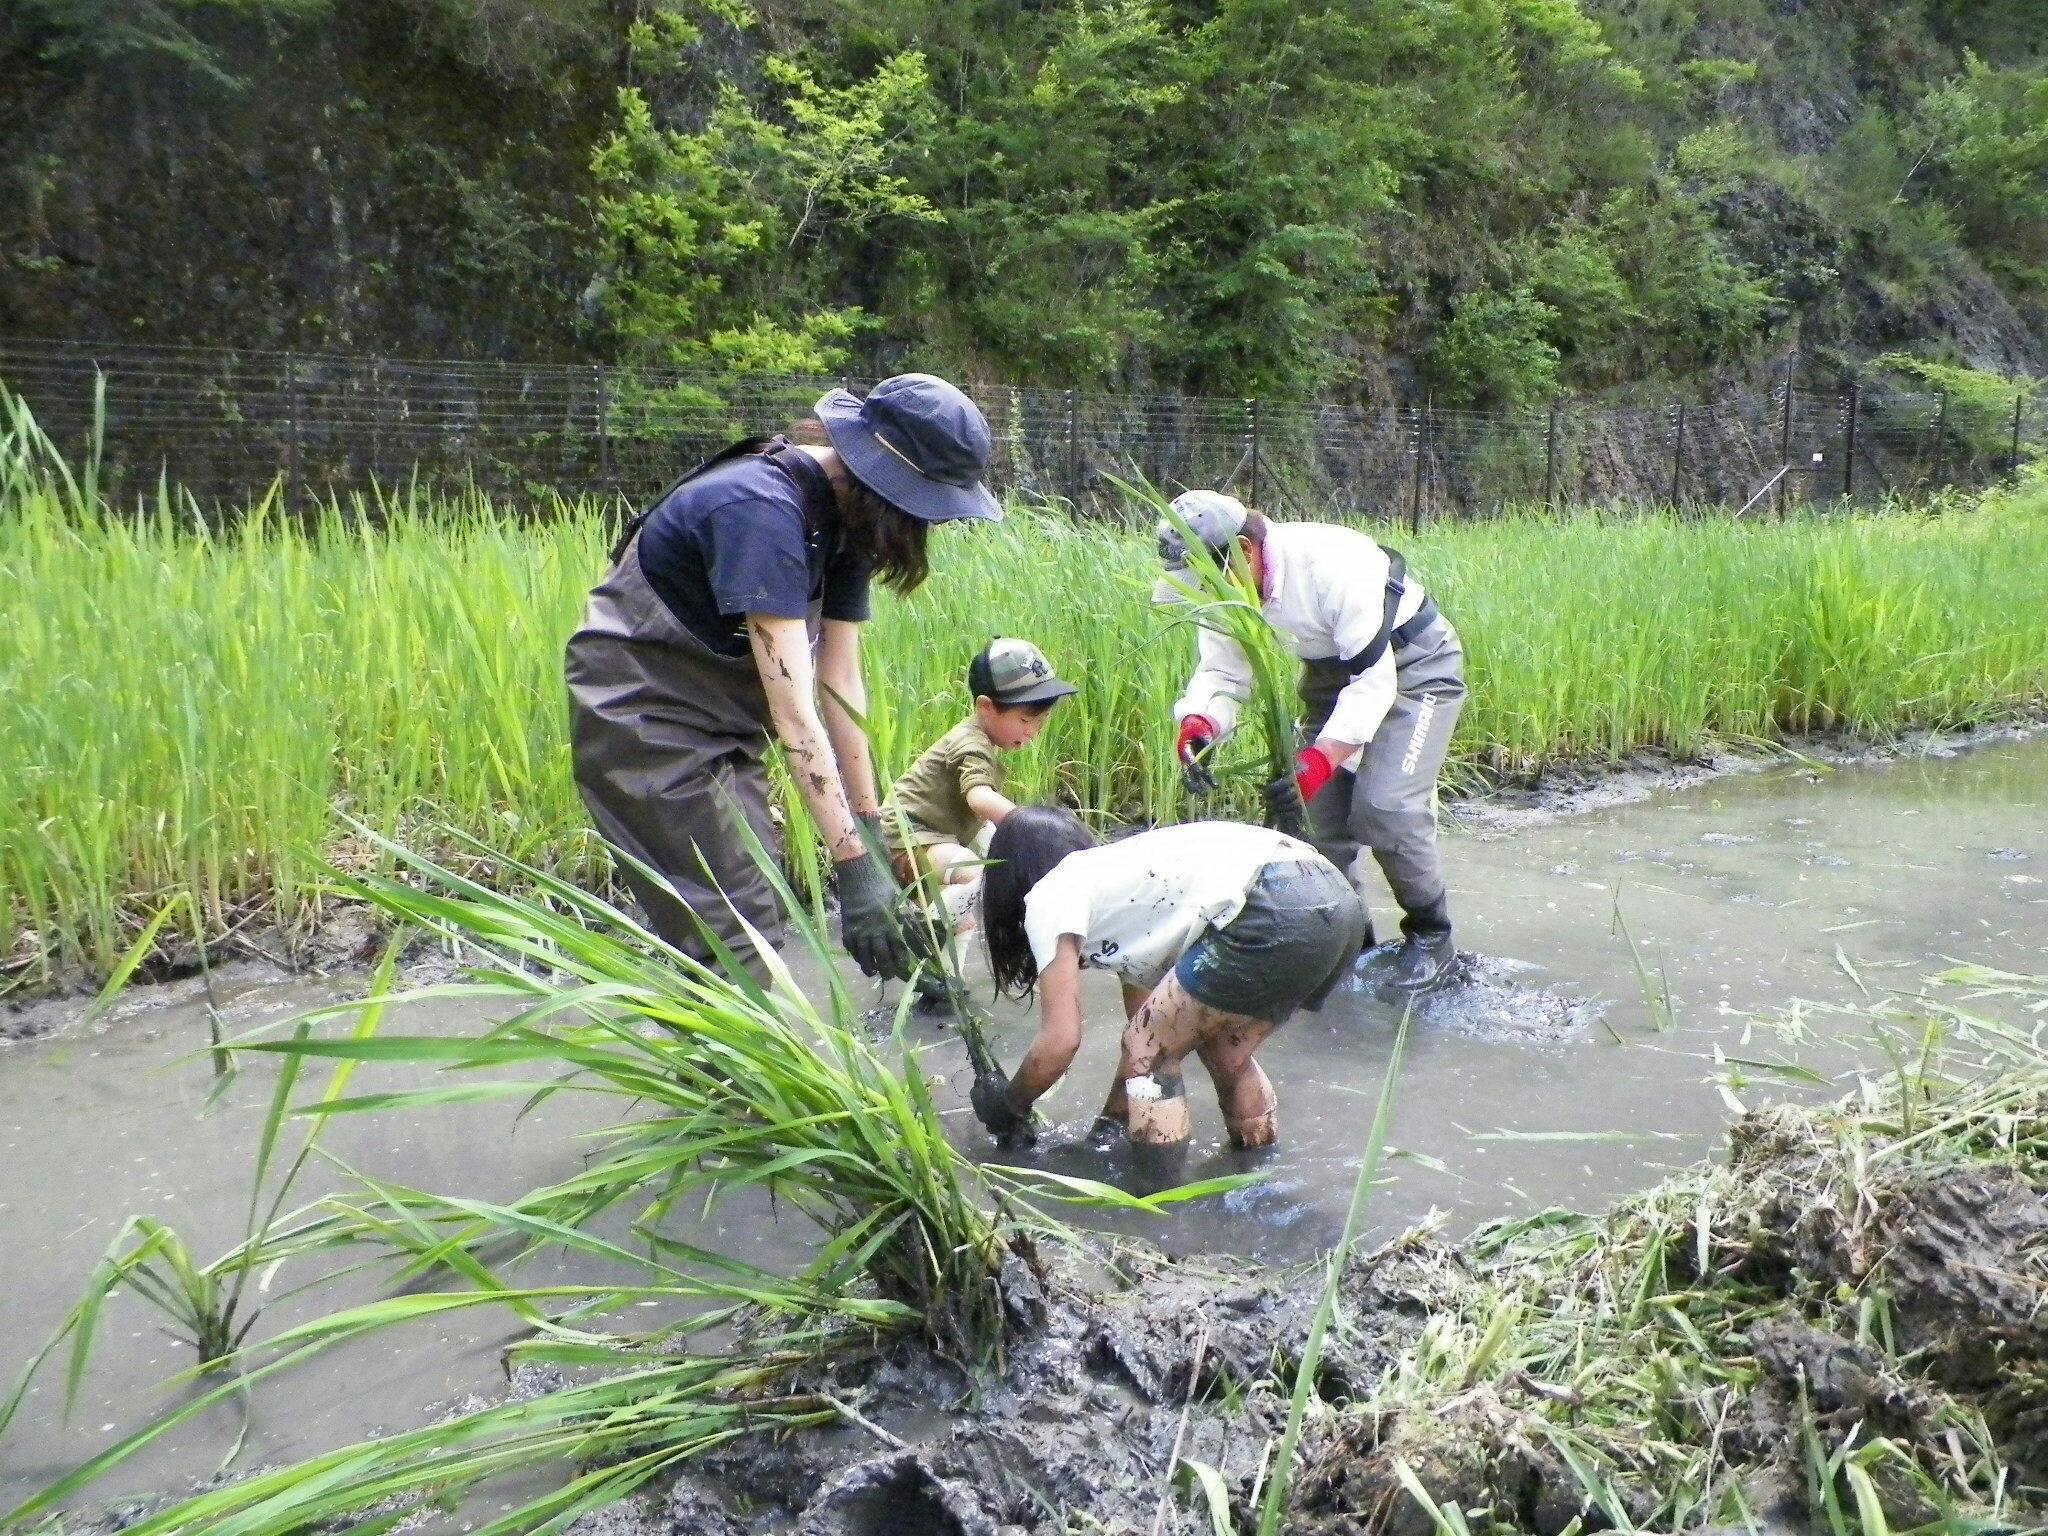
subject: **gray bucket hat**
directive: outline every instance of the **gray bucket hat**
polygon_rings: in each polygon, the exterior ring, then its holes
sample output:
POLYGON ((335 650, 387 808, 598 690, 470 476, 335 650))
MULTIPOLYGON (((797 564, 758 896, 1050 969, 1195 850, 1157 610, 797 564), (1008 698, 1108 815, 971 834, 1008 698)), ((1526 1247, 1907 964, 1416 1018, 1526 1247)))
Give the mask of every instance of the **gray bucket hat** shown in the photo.
POLYGON ((876 493, 922 521, 1001 520, 1002 505, 981 481, 991 459, 991 434, 982 412, 960 389, 930 374, 908 373, 882 380, 864 400, 843 389, 831 390, 813 408, 850 474, 876 493))

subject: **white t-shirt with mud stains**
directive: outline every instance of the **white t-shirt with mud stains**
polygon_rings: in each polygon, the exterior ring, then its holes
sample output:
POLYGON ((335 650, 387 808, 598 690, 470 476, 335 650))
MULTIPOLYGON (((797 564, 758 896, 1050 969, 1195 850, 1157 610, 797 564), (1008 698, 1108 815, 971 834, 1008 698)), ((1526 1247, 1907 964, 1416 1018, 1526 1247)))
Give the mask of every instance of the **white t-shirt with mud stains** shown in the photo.
POLYGON ((1268 863, 1316 857, 1308 844, 1273 830, 1232 822, 1198 822, 1150 830, 1104 846, 1070 853, 1031 889, 1025 901, 1025 932, 1040 970, 1053 963, 1062 935, 1077 935, 1082 966, 1111 971, 1132 986, 1153 988, 1206 930, 1227 924, 1243 909, 1249 887, 1268 863))

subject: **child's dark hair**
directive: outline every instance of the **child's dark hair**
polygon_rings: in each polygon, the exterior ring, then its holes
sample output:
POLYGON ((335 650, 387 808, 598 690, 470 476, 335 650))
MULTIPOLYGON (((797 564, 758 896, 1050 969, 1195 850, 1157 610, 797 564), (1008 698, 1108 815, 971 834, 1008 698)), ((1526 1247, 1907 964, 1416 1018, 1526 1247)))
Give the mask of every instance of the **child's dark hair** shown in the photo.
POLYGON ((1030 996, 1038 980, 1038 967, 1025 930, 1026 899, 1031 889, 1070 853, 1097 846, 1097 839, 1077 816, 1061 807, 1023 806, 1013 811, 996 829, 990 843, 982 896, 982 922, 997 991, 1021 998, 1030 996))
POLYGON ((990 652, 994 643, 993 639, 979 651, 970 662, 967 671, 967 689, 970 700, 982 697, 995 699, 990 652))

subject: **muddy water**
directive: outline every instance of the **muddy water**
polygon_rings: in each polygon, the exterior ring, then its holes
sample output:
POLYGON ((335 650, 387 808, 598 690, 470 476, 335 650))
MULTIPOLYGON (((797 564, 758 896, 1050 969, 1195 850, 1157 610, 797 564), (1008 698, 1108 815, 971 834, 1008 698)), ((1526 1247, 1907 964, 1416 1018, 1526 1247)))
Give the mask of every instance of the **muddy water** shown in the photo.
MULTIPOLYGON (((1594 1205, 1707 1153, 1738 1099, 1749 1103, 1823 1091, 1784 1074, 1716 1064, 1714 1049, 1846 1083, 1874 1057, 1849 1009, 1957 959, 2038 972, 2048 957, 2048 743, 2038 741, 1815 774, 1796 768, 1739 776, 1549 822, 1466 824, 1446 834, 1461 944, 1480 953, 1467 984, 1431 1000, 1414 1021, 1385 1174, 1367 1220, 1381 1234, 1441 1210, 1453 1228, 1548 1204, 1594 1205)), ((0 1382, 65 1313, 88 1270, 131 1212, 165 1216, 209 1256, 236 1236, 268 1083, 252 1070, 206 1109, 205 1000, 188 986, 142 994, 90 1031, 0 1049, 0 1382)), ((1191 1074, 1197 1133, 1181 1176, 1263 1168, 1265 1184, 1133 1229, 1173 1248, 1297 1260, 1330 1243, 1340 1225, 1395 1030, 1395 1012, 1358 987, 1287 1026, 1261 1054, 1282 1098, 1282 1146, 1256 1162, 1223 1149, 1214 1101, 1191 1074)), ((487 1326, 418 1333, 334 1354, 258 1400, 245 1467, 419 1422, 467 1395, 497 1390, 500 1335, 487 1326)), ((568 1133, 589 1128, 604 1111, 558 1098, 515 1128, 509 1107, 468 1105, 413 1120, 361 1118, 337 1128, 328 1145, 358 1167, 437 1190, 497 1199, 573 1171, 579 1154, 568 1133)), ((118 1307, 71 1426, 58 1427, 55 1383, 40 1388, 0 1451, 0 1495, 36 1485, 101 1448, 164 1400, 133 1390, 185 1361, 139 1309, 118 1307)), ((1132 1183, 1158 1175, 1089 1148, 1082 1137, 1113 1069, 1119 1010, 1107 979, 1091 977, 1083 1055, 1044 1107, 1055 1124, 1037 1150, 1004 1159, 1132 1183)), ((246 976, 216 980, 215 1001, 233 1031, 336 997, 337 984, 246 976)), ((802 1255, 807 1234, 755 1207, 734 1206, 716 1216, 709 1244, 778 1267, 802 1255)), ((234 1433, 227 1413, 211 1429, 140 1465, 116 1487, 162 1486, 208 1473, 234 1433)), ((964 1092, 968 1078, 956 1046, 937 1024, 915 1021, 929 1064, 964 1092)), ((1033 1025, 1017 1008, 1001 1008, 993 1032, 999 1055, 1014 1063, 1033 1025)), ((962 1106, 952 1106, 959 1142, 981 1156, 990 1150, 962 1106)), ((433 1028, 474 1028, 478 1019, 449 1014, 433 1028)), ((391 1084, 366 1071, 357 1092, 391 1084)))
MULTIPOLYGON (((209 1067, 207 991, 196 982, 136 991, 106 1019, 77 1035, 0 1048, 0 1392, 76 1301, 90 1272, 131 1214, 149 1214, 176 1228, 202 1262, 232 1245, 246 1229, 249 1176, 276 1077, 259 1058, 222 1089, 209 1067)), ((415 1328, 341 1347, 258 1394, 239 1468, 289 1460, 362 1437, 416 1427, 469 1395, 502 1391, 501 1349, 511 1338, 502 1321, 480 1312, 474 1321, 415 1328)), ((499 1201, 574 1174, 584 1154, 576 1136, 616 1121, 620 1104, 559 1094, 523 1119, 512 1104, 450 1104, 424 1116, 362 1115, 334 1119, 319 1145, 352 1167, 405 1185, 499 1201)), ((0 1507, 119 1440, 180 1398, 148 1387, 192 1363, 192 1350, 163 1333, 158 1315, 123 1297, 110 1306, 91 1374, 67 1425, 61 1413, 61 1370, 40 1381, 0 1448, 0 1507)), ((250 968, 213 979, 211 1003, 228 1038, 361 993, 359 983, 261 978, 250 968)), ((212 1472, 242 1426, 239 1412, 224 1407, 99 1485, 107 1494, 175 1486, 212 1472)), ((802 1263, 810 1232, 797 1221, 776 1222, 764 1199, 741 1196, 718 1209, 699 1239, 723 1252, 780 1271, 802 1263)), ((250 1293, 265 1310, 257 1335, 382 1293, 367 1276, 304 1298, 250 1293)), ((452 1032, 485 1027, 485 1016, 442 1004, 389 1015, 386 1032, 452 1032)), ((570 1260, 544 1260, 510 1274, 516 1284, 576 1283, 616 1277, 570 1260)), ((363 1067, 348 1084, 351 1095, 418 1085, 398 1068, 363 1067)), ((317 1165, 295 1185, 294 1206, 343 1184, 317 1165)), ((303 1139, 303 1122, 286 1130, 279 1164, 289 1162, 303 1139)), ((325 1074, 303 1076, 297 1097, 313 1097, 325 1074)))
MULTIPOLYGON (((1368 1212, 1370 1230, 1386 1235, 1442 1210, 1454 1232, 1490 1218, 1554 1204, 1594 1207, 1711 1152, 1732 1106, 1840 1090, 1876 1058, 1868 1021, 1846 1013, 1960 959, 2038 974, 2048 963, 2048 743, 2037 740, 1817 773, 1803 766, 1723 778, 1631 804, 1537 824, 1452 828, 1445 858, 1462 949, 1482 951, 1471 983, 1430 999, 1414 1019, 1389 1141, 1397 1148, 1368 1212), (1727 1056, 1782 1065, 1791 1072, 1716 1063, 1716 1046, 1727 1056)), ((1215 1205, 1188 1208, 1155 1235, 1174 1249, 1236 1251, 1279 1262, 1308 1256, 1336 1240, 1398 1022, 1398 1011, 1357 987, 1281 1030, 1260 1054, 1280 1094, 1282 1145, 1262 1163, 1230 1151, 1198 1068, 1189 1077, 1197 1137, 1184 1171, 1192 1177, 1263 1166, 1270 1178, 1215 1205)), ((1091 1029, 1079 1062, 1046 1106, 1064 1122, 1039 1157, 1064 1172, 1102 1172, 1080 1138, 1115 1066, 1115 1029, 1091 1029)), ((1028 1020, 1003 1028, 997 1050, 1008 1062, 1030 1037, 1028 1020)), ((1104 987, 1089 1012, 1108 1026, 1116 1005, 1104 987)), ((1397 916, 1381 901, 1374 912, 1385 938, 1397 916)))

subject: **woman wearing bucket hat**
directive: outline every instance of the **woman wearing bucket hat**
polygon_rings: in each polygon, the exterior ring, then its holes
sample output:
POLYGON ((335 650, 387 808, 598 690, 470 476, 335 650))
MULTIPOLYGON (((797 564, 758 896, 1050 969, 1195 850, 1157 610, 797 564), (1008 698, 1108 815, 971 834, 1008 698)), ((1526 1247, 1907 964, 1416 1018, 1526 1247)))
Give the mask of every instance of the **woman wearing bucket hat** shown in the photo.
POLYGON ((759 973, 765 969, 748 931, 776 944, 784 919, 771 883, 752 857, 748 833, 773 848, 765 757, 772 734, 835 866, 844 945, 867 974, 905 977, 914 961, 895 912, 900 893, 870 829, 879 812, 874 773, 860 718, 866 707, 858 627, 868 618, 871 575, 906 593, 927 575, 926 538, 934 522, 1000 519, 1001 505, 983 484, 992 442, 983 414, 958 388, 929 374, 903 374, 881 382, 864 398, 833 389, 788 436, 744 439, 684 475, 629 524, 565 654, 574 774, 584 801, 654 929, 674 947, 702 959, 725 947, 759 973))

